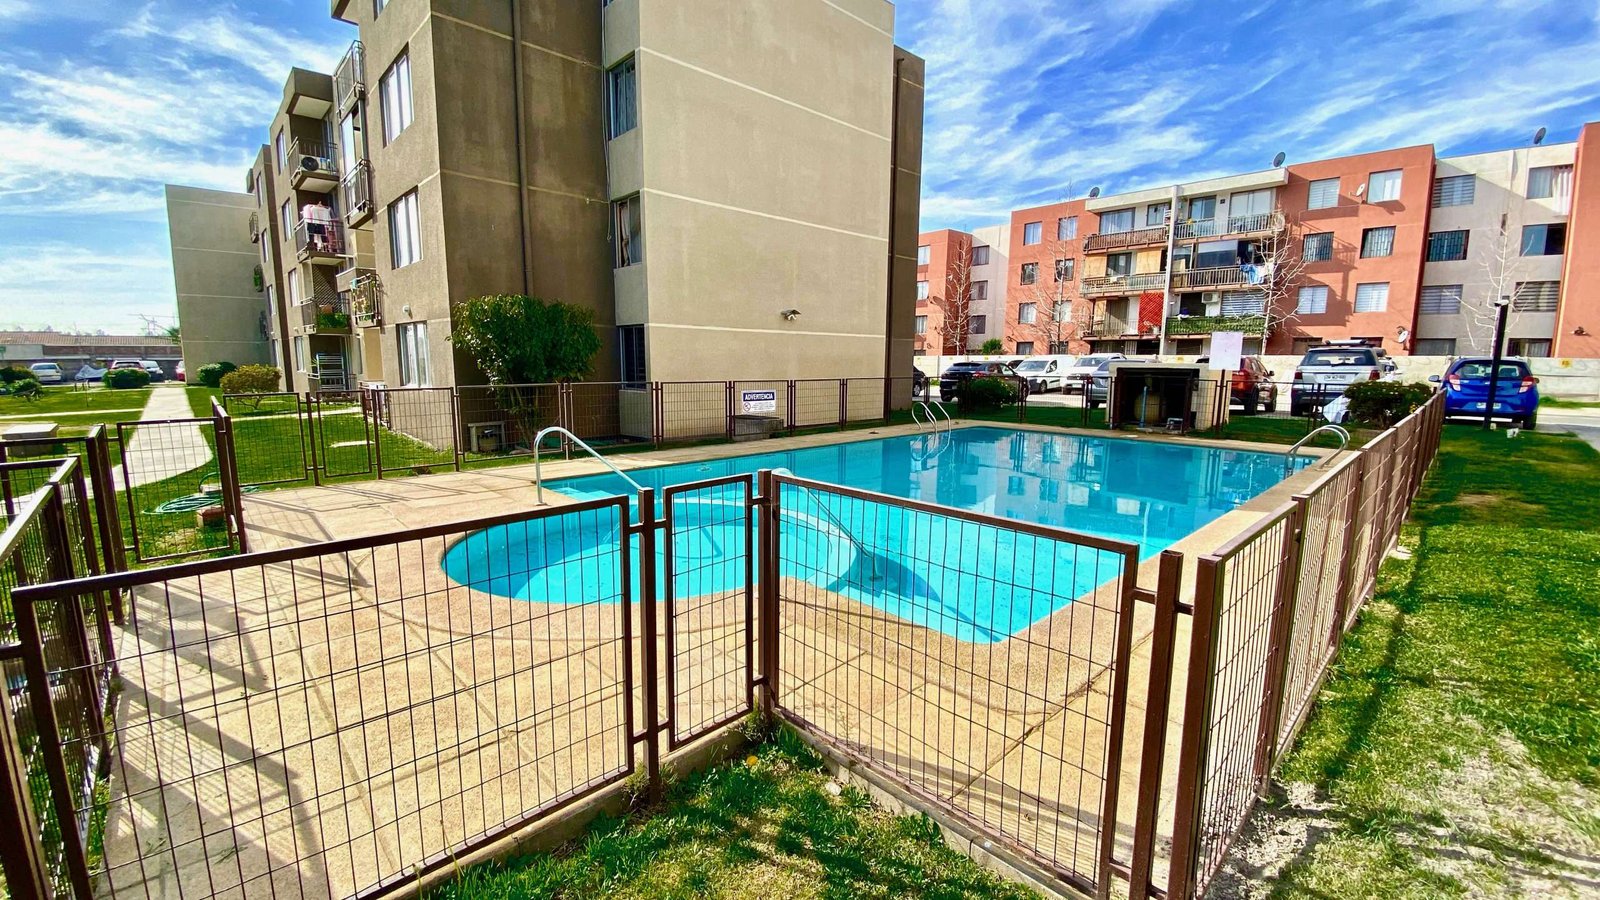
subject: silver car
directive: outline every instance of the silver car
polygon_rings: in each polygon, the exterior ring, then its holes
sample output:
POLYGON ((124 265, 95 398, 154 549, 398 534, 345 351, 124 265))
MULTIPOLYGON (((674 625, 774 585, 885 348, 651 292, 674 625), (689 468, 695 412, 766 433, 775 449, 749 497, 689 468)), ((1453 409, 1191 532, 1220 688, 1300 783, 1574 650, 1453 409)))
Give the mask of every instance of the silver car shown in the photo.
POLYGON ((64 380, 58 364, 51 362, 41 362, 33 364, 29 367, 33 377, 40 384, 59 384, 64 380))
POLYGON ((1119 356, 1115 359, 1104 359, 1094 371, 1092 375, 1086 400, 1089 409, 1096 409, 1108 402, 1110 381, 1110 367, 1113 362, 1134 363, 1151 363, 1157 360, 1137 358, 1124 358, 1119 356))

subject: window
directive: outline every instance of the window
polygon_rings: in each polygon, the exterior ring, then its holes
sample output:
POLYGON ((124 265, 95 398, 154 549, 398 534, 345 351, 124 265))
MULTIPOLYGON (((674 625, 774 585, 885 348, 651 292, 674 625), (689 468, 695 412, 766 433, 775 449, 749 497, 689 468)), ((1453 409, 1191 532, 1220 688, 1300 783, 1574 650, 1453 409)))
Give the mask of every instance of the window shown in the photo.
POLYGON ((1129 208, 1105 213, 1100 216, 1099 233, 1106 234, 1121 233, 1131 231, 1134 225, 1134 209, 1129 208))
POLYGON ((987 315, 974 315, 970 317, 969 328, 969 334, 974 335, 978 335, 985 334, 987 329, 987 315))
POLYGON ((1034 262, 1021 264, 1021 272, 1020 283, 1024 285, 1031 285, 1036 283, 1038 271, 1038 263, 1034 262))
POLYGON ((988 298, 988 281, 977 281, 972 283, 969 292, 969 299, 973 301, 986 301, 988 298))
POLYGON ((1553 313, 1557 311, 1559 301, 1560 281, 1517 282, 1513 295, 1512 310, 1519 312, 1553 313))
POLYGON ((1381 312, 1386 310, 1389 291, 1389 283, 1366 283, 1357 285, 1354 307, 1354 312, 1361 313, 1381 312))
POLYGON ((1033 303, 1023 303, 1019 307, 1018 323, 1028 325, 1036 324, 1037 320, 1037 304, 1033 303))
POLYGON ((1158 227, 1166 224, 1170 207, 1170 202, 1147 205, 1146 213, 1146 227, 1158 227))
POLYGON ((1554 199, 1559 212, 1565 213, 1569 211, 1572 185, 1573 166, 1569 165, 1534 167, 1529 170, 1527 195, 1528 199, 1554 199))
POLYGON ((417 191, 414 189, 390 204, 388 211, 388 220, 391 242, 391 268, 398 269, 416 262, 422 258, 422 251, 417 191))
POLYGON ((928 317, 924 315, 915 316, 915 334, 920 335, 926 335, 927 331, 927 325, 928 317))
POLYGON ((291 343, 293 359, 293 364, 296 371, 306 372, 306 338, 303 336, 294 336, 291 343))
POLYGON ((1305 235, 1302 254, 1305 262, 1318 262, 1331 260, 1333 248, 1333 233, 1313 233, 1305 235))
POLYGON ((637 123, 635 58, 630 57, 608 71, 607 76, 608 122, 608 137, 613 139, 634 129, 637 123))
POLYGON ((1320 209, 1333 207, 1338 204, 1340 180, 1336 177, 1311 181, 1309 186, 1308 203, 1308 209, 1320 209))
POLYGON ((1434 182, 1432 204, 1434 208, 1474 204, 1476 176, 1471 174, 1463 175, 1439 177, 1434 182))
POLYGON ((991 248, 987 246, 978 246, 973 248, 972 253, 972 266, 986 266, 990 264, 991 255, 990 252, 991 248))
POLYGON ((256 196, 257 204, 258 208, 261 208, 264 202, 264 196, 263 178, 261 173, 257 172, 255 176, 254 185, 254 192, 256 196))
POLYGON ((928 299, 930 295, 929 286, 929 282, 925 281, 918 281, 917 286, 916 299, 920 301, 924 301, 928 299))
POLYGON ((288 200, 284 200, 280 207, 280 227, 281 235, 286 239, 293 235, 293 224, 291 202, 288 200))
POLYGON ((288 162, 286 138, 284 130, 280 129, 276 134, 274 138, 274 148, 277 161, 278 172, 281 174, 287 170, 288 162))
POLYGON ((1207 241, 1198 244, 1195 259, 1195 268, 1212 268, 1237 266, 1239 262, 1239 243, 1235 241, 1207 241))
POLYGON ((383 75, 380 81, 380 95, 383 117, 384 144, 394 141, 413 120, 413 111, 411 76, 408 53, 403 52, 383 75))
POLYGON ((1075 259, 1059 259, 1055 261, 1055 282, 1061 282, 1070 281, 1074 278, 1075 264, 1075 259))
POLYGON ((1468 230, 1456 230, 1431 233, 1428 238, 1427 255, 1426 259, 1430 262, 1451 261, 1459 261, 1467 259, 1468 230))
POLYGON ((642 222, 641 197, 636 196, 613 202, 615 245, 614 268, 621 268, 642 263, 643 259, 642 222))
POLYGON ((1042 222, 1031 222, 1024 225, 1023 245, 1036 245, 1042 243, 1042 222))
POLYGON ((1521 252, 1522 256, 1563 255, 1566 235, 1566 226, 1563 222, 1544 225, 1531 225, 1523 227, 1521 252))
POLYGON ((1548 339, 1510 339, 1508 350, 1510 355, 1528 358, 1546 358, 1550 356, 1552 342, 1548 339))
POLYGON ((1319 285, 1302 286, 1298 292, 1297 314, 1325 314, 1327 310, 1328 287, 1319 285))
POLYGON ((1106 274, 1113 276, 1126 276, 1132 273, 1134 255, 1129 252, 1109 254, 1106 259, 1106 274))
POLYGON ((396 327, 399 349, 399 365, 402 384, 406 387, 429 387, 430 381, 428 336, 426 322, 400 324, 396 327))
POLYGON ((931 257, 931 245, 923 245, 918 247, 917 261, 918 265, 929 265, 931 257))
POLYGON ((644 326, 640 325, 619 326, 620 379, 626 387, 642 388, 646 381, 645 342, 644 326))
POLYGON ((1064 241, 1076 238, 1078 233, 1078 220, 1076 216, 1058 218, 1058 240, 1064 241))
POLYGON ((1376 202, 1396 201, 1400 199, 1402 183, 1402 170, 1387 170, 1372 173, 1369 179, 1367 195, 1369 201, 1376 202))
POLYGON ((1395 228, 1391 226, 1365 229, 1363 233, 1360 257, 1364 258, 1387 257, 1393 254, 1394 246, 1395 228))
POLYGON ((286 284, 287 296, 290 307, 297 307, 306 301, 301 295, 299 275, 299 269, 292 269, 287 273, 286 284))
MULTIPOLYGON (((1188 200, 1189 218, 1197 222, 1209 221, 1215 218, 1216 210, 1216 196, 1194 197, 1188 200)), ((1214 230, 1207 230, 1203 228, 1196 231, 1197 234, 1207 234, 1214 233, 1214 230)))
POLYGON ((340 127, 338 149, 340 156, 341 172, 348 173, 353 171, 363 155, 360 151, 359 136, 361 132, 357 122, 357 112, 353 110, 340 120, 340 127))
POLYGON ((383 12, 387 4, 388 0, 373 0, 374 12, 374 17, 376 17, 383 12))
POLYGON ((1421 288, 1419 299, 1419 314, 1459 314, 1463 285, 1456 285, 1428 285, 1421 288))
POLYGON ((1020 341, 1015 344, 1015 354, 1024 356, 1033 354, 1034 350, 1034 343, 1030 341, 1020 341))
POLYGON ((1456 338, 1436 338, 1434 339, 1418 339, 1414 341, 1412 348, 1412 354, 1416 356, 1456 356, 1456 338))

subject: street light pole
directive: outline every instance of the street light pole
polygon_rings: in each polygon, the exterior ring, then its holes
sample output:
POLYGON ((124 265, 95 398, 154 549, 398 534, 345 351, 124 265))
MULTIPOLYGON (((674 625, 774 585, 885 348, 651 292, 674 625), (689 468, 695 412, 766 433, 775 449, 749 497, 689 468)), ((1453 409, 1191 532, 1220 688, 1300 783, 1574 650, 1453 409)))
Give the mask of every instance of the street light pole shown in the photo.
POLYGON ((1499 377, 1511 298, 1507 296, 1502 296, 1496 301, 1497 315, 1490 376, 1482 426, 1484 431, 1492 428, 1492 419, 1499 377))

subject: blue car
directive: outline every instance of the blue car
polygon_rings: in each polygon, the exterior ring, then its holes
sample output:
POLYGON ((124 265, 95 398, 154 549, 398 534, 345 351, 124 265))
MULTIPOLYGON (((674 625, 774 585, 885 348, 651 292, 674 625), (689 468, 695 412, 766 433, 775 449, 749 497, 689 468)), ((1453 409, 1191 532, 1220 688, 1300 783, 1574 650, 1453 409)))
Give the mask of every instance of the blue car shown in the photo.
MULTIPOLYGON (((1462 358, 1453 362, 1443 377, 1433 376, 1430 380, 1443 385, 1446 416, 1483 416, 1488 401, 1490 377, 1493 367, 1492 358, 1462 358)), ((1518 358, 1502 358, 1492 412, 1493 417, 1513 420, 1530 429, 1535 427, 1540 398, 1537 386, 1538 380, 1532 373, 1526 360, 1518 358)))

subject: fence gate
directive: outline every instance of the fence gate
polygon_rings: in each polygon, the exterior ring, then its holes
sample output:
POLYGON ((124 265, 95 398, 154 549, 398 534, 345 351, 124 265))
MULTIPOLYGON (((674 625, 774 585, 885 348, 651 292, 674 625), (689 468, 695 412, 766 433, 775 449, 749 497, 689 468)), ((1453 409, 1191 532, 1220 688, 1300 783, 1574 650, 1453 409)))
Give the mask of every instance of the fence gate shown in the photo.
POLYGON ((233 458, 226 415, 203 418, 120 422, 115 427, 121 451, 121 479, 127 516, 123 524, 128 546, 139 563, 166 560, 236 548, 242 529, 242 515, 230 463, 233 458))
POLYGON ((222 396, 222 405, 232 419, 236 436, 249 445, 251 451, 237 460, 238 479, 241 486, 264 486, 308 482, 314 470, 311 457, 310 423, 301 396, 290 391, 270 394, 227 394, 222 396))
POLYGON ((311 466, 319 475, 317 479, 373 475, 375 468, 378 420, 381 411, 378 407, 380 395, 375 393, 313 393, 305 396, 304 401, 309 430, 308 441, 311 451, 311 466))

